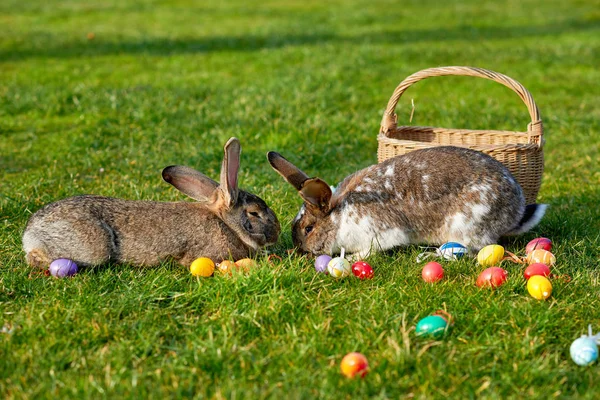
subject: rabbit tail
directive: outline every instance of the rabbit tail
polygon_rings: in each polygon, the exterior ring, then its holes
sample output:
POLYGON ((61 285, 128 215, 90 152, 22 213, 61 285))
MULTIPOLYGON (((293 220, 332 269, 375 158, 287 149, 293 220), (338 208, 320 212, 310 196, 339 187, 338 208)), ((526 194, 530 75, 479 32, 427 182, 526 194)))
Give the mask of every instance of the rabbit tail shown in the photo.
POLYGON ((507 233, 507 235, 515 235, 527 232, 534 227, 540 222, 544 215, 547 209, 548 205, 546 204, 530 204, 525 207, 525 211, 523 216, 517 226, 507 233))

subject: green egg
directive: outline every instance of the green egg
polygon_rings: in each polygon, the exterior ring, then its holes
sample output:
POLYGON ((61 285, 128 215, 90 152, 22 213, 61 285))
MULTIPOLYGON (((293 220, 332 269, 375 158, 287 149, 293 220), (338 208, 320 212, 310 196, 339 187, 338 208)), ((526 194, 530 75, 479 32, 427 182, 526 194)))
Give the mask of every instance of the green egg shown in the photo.
POLYGON ((429 337, 437 339, 443 337, 447 327, 447 321, 442 317, 438 315, 432 315, 427 317, 426 317, 419 321, 416 327, 416 335, 419 337, 429 337))

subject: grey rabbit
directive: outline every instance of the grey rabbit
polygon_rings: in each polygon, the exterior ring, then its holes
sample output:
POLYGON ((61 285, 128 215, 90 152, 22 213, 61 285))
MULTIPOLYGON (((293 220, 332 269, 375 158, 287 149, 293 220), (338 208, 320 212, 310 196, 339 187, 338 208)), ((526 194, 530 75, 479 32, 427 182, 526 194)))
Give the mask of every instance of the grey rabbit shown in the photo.
POLYGON ((196 170, 183 166, 168 166, 162 172, 163 179, 197 202, 170 202, 136 201, 89 195, 70 197, 45 206, 31 217, 23 234, 23 245, 28 265, 44 267, 57 258, 68 258, 80 265, 97 265, 110 262, 147 266, 155 265, 166 259, 173 259, 186 266, 199 257, 208 257, 217 262, 230 258, 237 259, 248 257, 263 247, 276 242, 280 232, 279 222, 273 211, 257 196, 238 189, 238 175, 241 147, 238 139, 232 137, 225 145, 219 184, 196 170))
POLYGON ((334 190, 321 179, 310 177, 276 152, 269 152, 267 156, 272 167, 298 191, 304 202, 293 222, 292 235, 294 245, 302 251, 316 255, 339 253, 342 247, 357 258, 364 258, 373 250, 385 250, 398 246, 412 244, 439 245, 446 242, 459 242, 475 252, 485 245, 496 243, 501 236, 523 233, 537 225, 545 213, 547 205, 541 204, 526 205, 522 189, 505 166, 486 154, 471 149, 449 146, 442 146, 413 151, 365 168, 347 177, 334 190))

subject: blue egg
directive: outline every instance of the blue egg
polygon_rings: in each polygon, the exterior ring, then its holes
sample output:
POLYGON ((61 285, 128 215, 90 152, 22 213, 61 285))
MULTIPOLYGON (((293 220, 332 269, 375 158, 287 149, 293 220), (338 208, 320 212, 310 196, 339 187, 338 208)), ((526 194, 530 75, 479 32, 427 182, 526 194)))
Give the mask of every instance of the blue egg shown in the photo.
POLYGON ((459 243, 453 242, 448 242, 439 247, 437 251, 439 255, 448 260, 455 260, 461 258, 468 253, 468 249, 463 245, 459 243))
POLYGON ((589 365, 594 362, 598 359, 598 347, 594 338, 584 336, 577 339, 571 344, 570 349, 570 353, 571 357, 575 363, 581 366, 585 366, 589 365))

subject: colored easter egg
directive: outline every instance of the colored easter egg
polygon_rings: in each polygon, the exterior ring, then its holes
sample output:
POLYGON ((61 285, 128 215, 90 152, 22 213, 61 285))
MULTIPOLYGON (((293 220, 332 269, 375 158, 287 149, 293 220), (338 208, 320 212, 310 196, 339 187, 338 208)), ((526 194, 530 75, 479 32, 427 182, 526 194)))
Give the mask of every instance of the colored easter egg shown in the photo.
POLYGON ((548 266, 553 266, 556 260, 555 256, 550 252, 546 250, 540 249, 536 249, 527 255, 526 260, 528 264, 538 263, 542 263, 548 266))
POLYGON ((476 283, 478 287, 490 287, 494 288, 504 284, 507 279, 507 271, 501 268, 497 267, 490 267, 481 272, 477 279, 476 283))
POLYGON ((503 247, 494 243, 493 245, 489 245, 482 248, 479 252, 477 256, 478 263, 483 266, 492 266, 496 265, 503 259, 505 251, 503 247))
POLYGON ((239 267, 232 261, 228 260, 223 260, 218 266, 218 271, 223 275, 232 275, 233 271, 237 271, 239 267))
POLYGON ((331 261, 332 257, 328 255, 321 255, 316 258, 315 263, 315 269, 317 272, 324 273, 328 274, 327 267, 328 263, 331 261))
POLYGON ((445 333, 448 325, 448 323, 446 319, 439 315, 431 315, 422 319, 417 323, 416 330, 416 336, 421 337, 442 338, 445 333))
POLYGON ((78 272, 78 268, 75 262, 69 259, 61 258, 62 259, 57 259, 52 262, 49 267, 50 274, 55 277, 61 278, 70 276, 74 275, 78 272))
POLYGON ((594 339, 587 336, 584 336, 577 339, 571 344, 570 349, 570 355, 572 359, 577 365, 584 366, 590 365, 598 359, 598 347, 596 342, 594 339))
POLYGON ((235 262, 235 265, 240 268, 244 271, 248 271, 253 268, 257 268, 258 264, 255 260, 248 258, 244 258, 235 262))
POLYGON ((367 375, 368 371, 368 363, 367 359, 363 354, 356 352, 352 352, 344 356, 342 360, 340 365, 341 371, 346 377, 351 378, 358 376, 362 378, 367 375))
POLYGON ((425 282, 431 283, 436 282, 444 278, 444 272, 441 264, 434 262, 429 262, 423 267, 422 272, 422 277, 425 282))
POLYGON ((552 286, 550 282, 546 277, 538 275, 533 275, 527 282, 527 289, 531 296, 539 300, 544 300, 551 296, 552 290, 552 286))
POLYGON ((190 271, 193 276, 208 277, 212 275, 215 270, 215 265, 213 261, 209 258, 204 257, 200 257, 193 261, 190 267, 190 271))
POLYGON ((361 280, 370 279, 374 276, 374 271, 372 267, 367 263, 363 261, 356 261, 352 266, 352 273, 361 280))
POLYGON ((550 239, 541 237, 542 238, 537 238, 530 241, 526 246, 526 254, 528 254, 537 249, 542 249, 547 251, 551 251, 552 249, 552 242, 550 239))
POLYGON ((330 275, 335 278, 342 278, 348 276, 351 272, 351 268, 349 262, 344 258, 340 257, 336 257, 331 260, 328 264, 327 268, 330 275))
POLYGON ((530 279, 532 276, 539 275, 546 277, 547 277, 551 274, 550 270, 548 266, 542 263, 533 263, 526 268, 524 272, 524 276, 526 280, 530 279))
POLYGON ((448 260, 455 260, 460 258, 469 252, 466 247, 459 243, 453 242, 448 242, 440 246, 438 250, 438 254, 444 258, 448 260))

